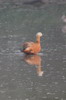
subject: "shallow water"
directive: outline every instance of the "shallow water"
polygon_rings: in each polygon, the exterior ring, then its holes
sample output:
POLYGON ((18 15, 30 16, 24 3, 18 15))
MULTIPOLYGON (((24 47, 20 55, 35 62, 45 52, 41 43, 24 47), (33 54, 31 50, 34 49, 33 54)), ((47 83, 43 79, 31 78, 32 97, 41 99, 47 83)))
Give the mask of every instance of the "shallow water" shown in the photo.
POLYGON ((50 5, 43 5, 39 7, 38 7, 31 5, 25 5, 21 8, 11 8, 10 6, 9 10, 6 6, 4 9, 0 9, 0 99, 3 100, 66 100, 66 31, 65 27, 66 23, 63 21, 62 16, 66 14, 66 5, 54 5, 48 4, 50 5), (27 56, 20 52, 20 48, 21 48, 23 42, 28 41, 30 40, 35 41, 35 34, 39 31, 40 31, 43 33, 43 37, 41 38, 42 50, 38 55, 35 55, 27 56))

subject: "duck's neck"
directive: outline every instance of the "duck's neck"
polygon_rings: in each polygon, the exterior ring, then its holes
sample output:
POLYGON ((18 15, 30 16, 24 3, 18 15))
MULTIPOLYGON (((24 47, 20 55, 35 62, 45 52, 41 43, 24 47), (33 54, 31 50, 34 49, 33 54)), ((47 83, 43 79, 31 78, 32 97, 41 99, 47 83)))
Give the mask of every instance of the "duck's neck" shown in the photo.
POLYGON ((36 42, 40 44, 40 36, 37 36, 36 38, 36 42))

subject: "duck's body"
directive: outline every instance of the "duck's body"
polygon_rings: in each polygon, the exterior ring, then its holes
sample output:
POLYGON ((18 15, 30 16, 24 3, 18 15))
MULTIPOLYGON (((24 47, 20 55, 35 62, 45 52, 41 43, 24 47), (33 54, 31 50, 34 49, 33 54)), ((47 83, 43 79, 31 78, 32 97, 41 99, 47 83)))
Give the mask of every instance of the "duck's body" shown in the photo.
POLYGON ((40 52, 41 48, 40 44, 38 43, 31 42, 27 42, 23 44, 23 52, 29 54, 35 54, 39 52, 40 52))
POLYGON ((23 50, 22 51, 27 54, 35 54, 41 51, 41 49, 40 38, 42 35, 41 31, 40 33, 39 31, 36 36, 36 42, 25 42, 23 45, 23 50))

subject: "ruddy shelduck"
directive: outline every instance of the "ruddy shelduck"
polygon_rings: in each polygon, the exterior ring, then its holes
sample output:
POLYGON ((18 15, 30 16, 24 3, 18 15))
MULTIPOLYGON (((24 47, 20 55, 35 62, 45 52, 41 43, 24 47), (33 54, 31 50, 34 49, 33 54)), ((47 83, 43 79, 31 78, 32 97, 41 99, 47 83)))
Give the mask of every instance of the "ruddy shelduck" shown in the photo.
POLYGON ((36 42, 26 42, 23 44, 23 48, 22 52, 26 53, 27 54, 36 54, 41 51, 41 49, 40 38, 42 35, 41 31, 40 33, 39 31, 36 35, 36 42))

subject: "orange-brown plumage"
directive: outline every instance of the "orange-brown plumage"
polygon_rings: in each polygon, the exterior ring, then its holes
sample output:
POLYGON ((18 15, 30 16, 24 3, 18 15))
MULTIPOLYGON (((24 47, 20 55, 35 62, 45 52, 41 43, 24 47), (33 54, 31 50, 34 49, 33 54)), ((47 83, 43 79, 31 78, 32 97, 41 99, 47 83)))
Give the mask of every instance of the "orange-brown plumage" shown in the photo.
POLYGON ((40 38, 42 35, 41 31, 40 33, 39 31, 36 36, 36 42, 25 42, 23 45, 23 50, 21 50, 25 53, 30 54, 35 54, 41 51, 41 49, 40 38))

